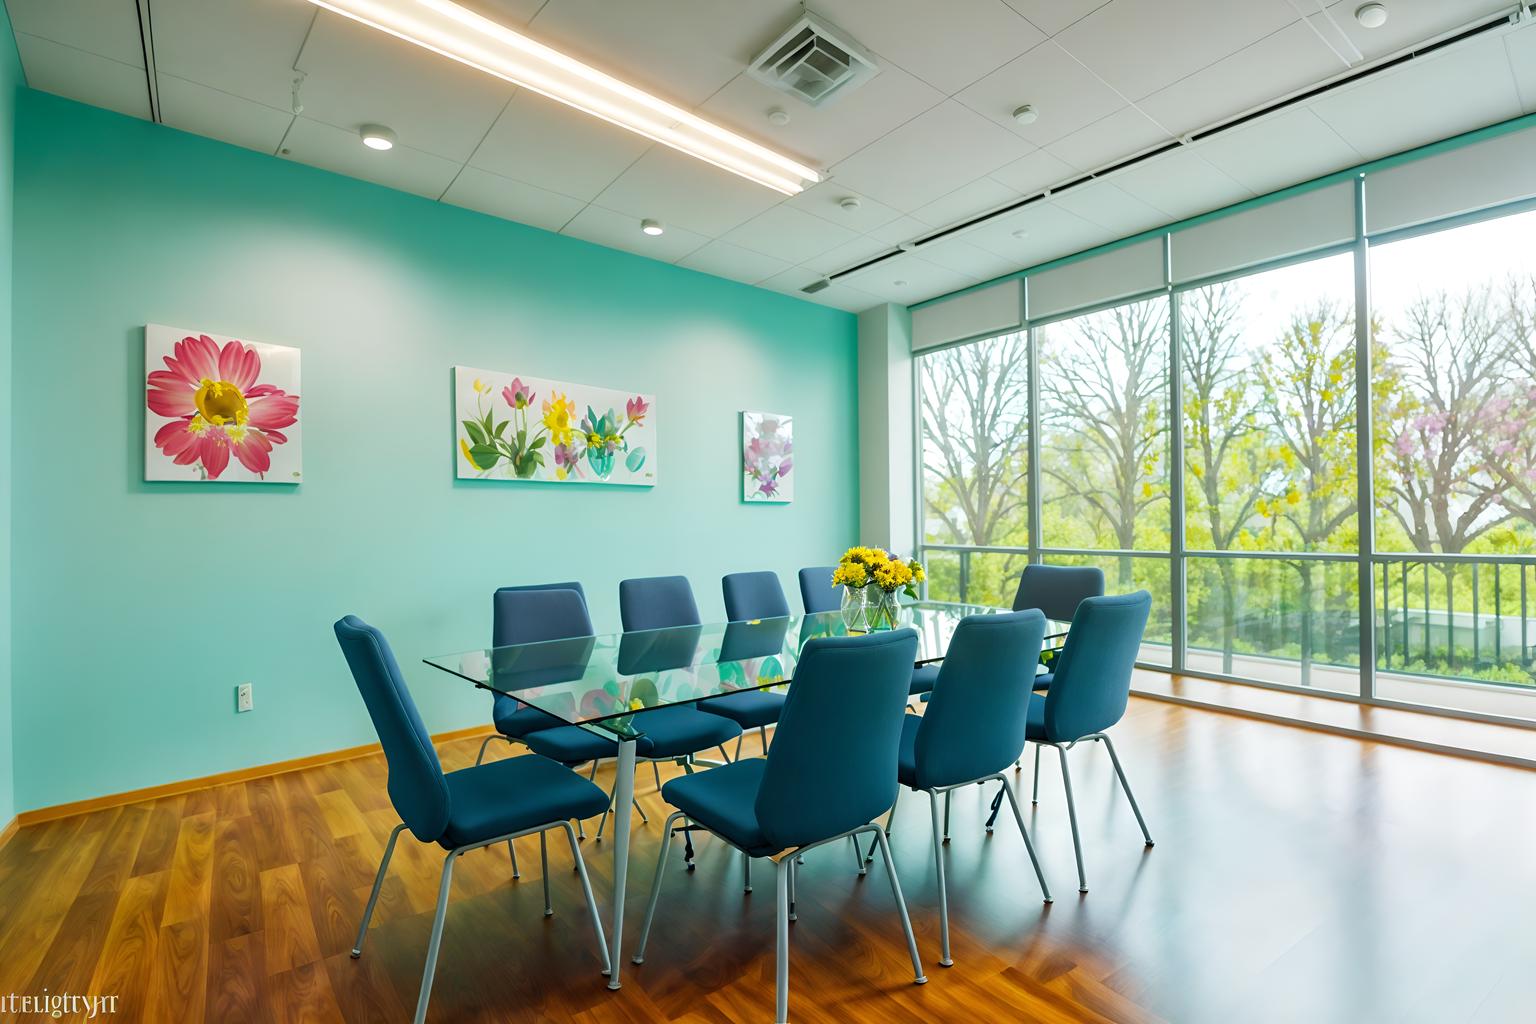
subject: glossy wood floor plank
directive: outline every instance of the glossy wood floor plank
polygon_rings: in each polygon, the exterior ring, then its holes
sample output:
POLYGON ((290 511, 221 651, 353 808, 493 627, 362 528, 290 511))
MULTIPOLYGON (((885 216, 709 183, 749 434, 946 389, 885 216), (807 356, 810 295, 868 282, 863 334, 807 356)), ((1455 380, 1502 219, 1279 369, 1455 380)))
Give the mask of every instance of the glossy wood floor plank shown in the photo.
MULTIPOLYGON (((1528 1020, 1535 1001, 1536 773, 1138 699, 1113 735, 1158 844, 1146 850, 1102 749, 1082 746, 1069 753, 1091 892, 1079 895, 1058 762, 1043 758, 1038 805, 1029 804, 1032 761, 1012 777, 1057 902, 1044 905, 1011 816, 990 836, 981 829, 994 787, 957 791, 946 858, 955 967, 939 967, 936 883, 927 797, 903 797, 891 841, 929 983, 916 987, 882 863, 857 876, 851 851, 841 843, 812 853, 801 872, 791 944, 791 1018, 800 1024, 971 1022, 1459 1022, 1491 1024, 1528 1020)), ((414 1009, 443 853, 402 836, 361 960, 348 953, 382 848, 394 824, 382 758, 368 757, 24 828, 0 854, 0 990, 118 994, 118 1021, 263 1023, 405 1021, 414 1009)), ((458 864, 430 1017, 432 1021, 709 1024, 770 1019, 773 999, 773 871, 759 862, 752 895, 742 893, 739 856, 701 837, 696 872, 684 871, 681 840, 670 843, 662 901, 645 965, 630 964, 667 812, 645 768, 636 787, 651 824, 634 815, 623 991, 606 991, 569 850, 559 834, 549 848, 555 916, 544 919, 537 837, 517 841, 521 879, 514 882, 505 844, 467 855, 458 864)), ((582 847, 604 911, 612 885, 610 841, 597 842, 594 821, 582 847)), ((479 740, 446 743, 439 753, 448 771, 472 764, 479 740)))

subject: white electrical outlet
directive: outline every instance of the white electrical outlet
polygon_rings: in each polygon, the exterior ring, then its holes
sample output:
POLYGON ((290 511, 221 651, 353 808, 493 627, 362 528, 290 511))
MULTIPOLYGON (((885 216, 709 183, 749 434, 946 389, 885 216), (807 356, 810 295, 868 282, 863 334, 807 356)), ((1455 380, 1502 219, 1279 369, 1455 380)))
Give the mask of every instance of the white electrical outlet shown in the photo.
POLYGON ((237 713, 248 712, 253 711, 253 704, 252 683, 242 683, 237 686, 237 713))

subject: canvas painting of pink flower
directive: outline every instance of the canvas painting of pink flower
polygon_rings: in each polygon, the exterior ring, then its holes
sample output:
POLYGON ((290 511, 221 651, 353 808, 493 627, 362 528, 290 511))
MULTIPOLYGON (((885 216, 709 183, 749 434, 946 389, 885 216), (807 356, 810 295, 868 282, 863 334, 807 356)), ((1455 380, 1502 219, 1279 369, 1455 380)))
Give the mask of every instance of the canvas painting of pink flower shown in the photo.
POLYGON ((772 413, 745 411, 741 414, 743 473, 743 500, 752 503, 787 503, 793 500, 794 479, 793 474, 793 417, 772 413))
POLYGON ((146 481, 297 483, 301 482, 300 357, 299 349, 153 324, 145 327, 146 412, 145 473, 146 481))

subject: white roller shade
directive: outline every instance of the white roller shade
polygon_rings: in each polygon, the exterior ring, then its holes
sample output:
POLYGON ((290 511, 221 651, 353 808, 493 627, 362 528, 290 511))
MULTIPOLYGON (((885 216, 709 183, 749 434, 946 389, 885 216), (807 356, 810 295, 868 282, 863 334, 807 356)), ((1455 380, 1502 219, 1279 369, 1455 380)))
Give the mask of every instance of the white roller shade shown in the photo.
POLYGON ((1164 285, 1163 238, 1157 237, 1031 276, 1028 280, 1028 314, 1031 320, 1050 317, 1076 309, 1089 307, 1157 289, 1164 285))
POLYGON ((1536 196, 1536 129, 1526 129, 1426 157, 1366 175, 1367 230, 1370 234, 1415 225, 1438 218, 1470 212, 1507 202, 1536 196))
POLYGON ((1235 272, 1260 263, 1296 255, 1351 240, 1354 236, 1354 184, 1346 181, 1224 216, 1175 233, 1171 242, 1172 277, 1175 284, 1235 272))
POLYGON ((1020 280, 1011 280, 917 309, 912 312, 912 349, 916 351, 958 341, 1017 329, 1022 323, 1022 289, 1020 280))

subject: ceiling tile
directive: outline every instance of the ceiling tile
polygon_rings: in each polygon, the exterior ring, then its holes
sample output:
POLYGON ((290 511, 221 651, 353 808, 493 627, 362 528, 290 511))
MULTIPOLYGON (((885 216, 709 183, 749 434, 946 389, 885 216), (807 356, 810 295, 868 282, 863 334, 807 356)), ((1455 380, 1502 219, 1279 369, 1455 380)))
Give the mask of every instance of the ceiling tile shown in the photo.
POLYGON ((867 236, 862 236, 805 261, 802 265, 820 274, 831 274, 850 268, 891 250, 895 246, 879 239, 867 236))
POLYGON ((952 99, 924 113, 834 167, 836 179, 887 204, 908 212, 1027 154, 1031 145, 952 99))
POLYGON ((1116 92, 1054 42, 1047 41, 1000 68, 957 95, 956 99, 1035 145, 1047 145, 1127 105, 1116 92), (1027 126, 1014 121, 1013 111, 1025 103, 1034 106, 1039 118, 1027 126))
POLYGON ((1298 19, 1296 9, 1283 0, 1113 0, 1061 32, 1055 39, 1132 101, 1138 100, 1252 43, 1298 19))
POLYGON ((142 66, 137 67, 35 36, 17 32, 16 43, 29 87, 147 120, 150 114, 146 76, 142 66))
POLYGON ((706 237, 678 227, 668 227, 663 236, 644 235, 634 217, 589 204, 562 229, 562 234, 582 239, 613 248, 621 249, 664 262, 675 262, 696 250, 709 241, 706 237))
POLYGON ((942 4, 926 0, 818 0, 815 9, 852 35, 855 40, 947 94, 953 94, 996 67, 1040 43, 1046 36, 1001 0, 946 0, 942 4))
POLYGON ((967 220, 1019 199, 1021 194, 1000 183, 989 178, 981 178, 913 211, 912 216, 933 227, 947 226, 967 220))
POLYGON ((30 35, 143 69, 143 50, 136 5, 132 2, 104 3, 100 0, 7 0, 6 5, 14 33, 30 35))
POLYGON ((1033 194, 1070 179, 1078 173, 1075 168, 1045 150, 1040 150, 992 172, 990 177, 1003 183, 1022 195, 1033 194))
POLYGON ((596 201, 606 208, 640 218, 654 218, 711 237, 717 237, 762 212, 777 205, 784 198, 780 193, 665 146, 655 146, 638 159, 598 196, 596 201))
POLYGON ((1000 217, 967 231, 959 237, 967 243, 1005 258, 1018 267, 1028 267, 1108 241, 1113 237, 1110 231, 1068 212, 1051 202, 1037 202, 1017 212, 1000 217))
POLYGON ((1054 35, 1104 5, 1109 0, 1004 0, 1045 34, 1054 35))
POLYGON ((1076 187, 1053 198, 1053 202, 1066 211, 1109 230, 1118 238, 1165 224, 1172 219, 1166 212, 1130 195, 1108 181, 1097 181, 1076 187))
POLYGON ((172 127, 270 154, 275 154, 293 120, 293 115, 285 110, 279 110, 167 74, 157 75, 158 93, 163 123, 172 127))
POLYGON ((580 199, 591 201, 653 145, 647 139, 527 90, 518 91, 472 156, 469 165, 580 199))
POLYGON ((207 0, 154 0, 153 17, 156 68, 159 72, 258 102, 274 109, 291 110, 293 66, 320 8, 291 0, 243 0, 239 2, 211 2, 207 0), (219 45, 237 39, 238 45, 219 45))
POLYGON ((947 238, 921 246, 915 254, 925 261, 979 280, 988 280, 1020 269, 1020 265, 1013 260, 980 248, 961 238, 947 238))
POLYGON ((1536 112, 1536 21, 1532 21, 1519 30, 1506 36, 1505 42, 1511 66, 1515 77, 1525 112, 1536 112))
POLYGON ((792 269, 760 282, 759 286, 790 295, 799 299, 852 312, 860 312, 881 304, 885 300, 840 282, 833 282, 829 287, 812 294, 805 294, 800 289, 805 285, 819 279, 819 274, 802 267, 792 269))
POLYGON ((760 214, 725 235, 727 240, 740 246, 796 264, 856 239, 857 233, 786 205, 781 205, 760 214))
POLYGON ((355 132, 347 131, 302 116, 295 119, 283 143, 289 159, 437 200, 460 169, 460 165, 437 156, 416 150, 404 144, 398 144, 389 152, 376 152, 362 145, 355 132))
POLYGON ((945 95, 890 62, 885 64, 873 78, 815 108, 803 104, 743 73, 704 102, 700 113, 758 142, 817 167, 827 167, 843 159, 945 99, 945 95), (790 123, 781 127, 768 124, 766 114, 776 107, 790 114, 790 123))
POLYGON ((912 240, 921 235, 931 231, 931 227, 910 216, 904 216, 868 233, 871 237, 893 246, 912 240))
POLYGON ((867 232, 886 225, 902 216, 900 212, 846 187, 836 180, 826 180, 786 200, 786 205, 816 215, 837 225, 858 232, 867 232), (858 198, 859 206, 856 210, 844 210, 839 204, 844 198, 858 198))
POLYGON ((1345 70, 1345 65, 1304 22, 1298 21, 1143 99, 1137 106, 1177 135, 1202 128, 1266 103, 1345 70))
POLYGON ((1339 0, 1327 5, 1327 15, 1315 12, 1309 18, 1321 34, 1345 53, 1359 52, 1368 60, 1389 54, 1492 15, 1507 13, 1512 5, 1502 0, 1387 0, 1389 18, 1385 24, 1375 29, 1366 29, 1354 19, 1353 13, 1362 0, 1339 0))
POLYGON ((1502 39, 1484 37, 1436 55, 1419 59, 1312 101, 1310 108, 1367 159, 1373 159, 1519 115, 1521 104, 1502 39))
POLYGON ((1133 108, 1126 107, 1048 146, 1049 152, 1072 166, 1088 171, 1116 162, 1171 138, 1153 122, 1133 108))
POLYGON ((444 202, 555 232, 560 231, 586 204, 582 201, 472 167, 465 167, 442 197, 444 202))
POLYGON ((1184 218, 1206 212, 1252 197, 1253 193, 1185 147, 1115 174, 1110 180, 1124 192, 1175 218, 1184 218))
POLYGON ((1361 156, 1307 108, 1293 108, 1257 121, 1219 133, 1196 144, 1194 148, 1201 157, 1256 194, 1262 194, 1359 163, 1361 156))
POLYGON ((724 241, 717 240, 707 244, 683 259, 678 261, 678 265, 723 277, 752 284, 789 269, 791 265, 785 261, 748 250, 724 241))
POLYGON ((529 34, 607 73, 685 107, 696 107, 747 67, 748 63, 798 16, 799 5, 781 0, 671 0, 667 2, 614 2, 610 0, 550 0, 532 21, 529 34))
POLYGON ((403 145, 462 163, 468 159, 500 114, 514 90, 508 83, 366 26, 322 11, 304 45, 298 66, 307 74, 302 90, 304 116, 354 133, 361 124, 379 123, 394 129, 403 145))
POLYGON ((840 282, 886 300, 908 305, 978 283, 978 278, 927 261, 916 254, 903 254, 843 278, 840 282))

